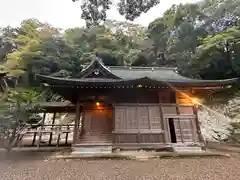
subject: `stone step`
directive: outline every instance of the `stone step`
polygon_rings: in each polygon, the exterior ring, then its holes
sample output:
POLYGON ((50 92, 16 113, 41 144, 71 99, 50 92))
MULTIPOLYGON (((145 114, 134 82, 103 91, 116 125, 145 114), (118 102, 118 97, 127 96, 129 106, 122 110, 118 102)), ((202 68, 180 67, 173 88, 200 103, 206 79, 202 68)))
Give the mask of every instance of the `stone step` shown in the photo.
POLYGON ((88 144, 92 145, 97 144, 104 144, 102 145, 108 144, 112 144, 112 141, 77 141, 77 144, 88 144))
POLYGON ((82 137, 84 138, 78 138, 81 140, 112 140, 112 138, 88 138, 82 137))
POLYGON ((72 148, 72 155, 87 156, 97 155, 102 154, 111 154, 112 152, 112 146, 100 145, 98 146, 88 146, 82 147, 84 146, 78 147, 76 146, 72 148))
POLYGON ((78 143, 74 145, 72 146, 74 147, 76 147, 85 146, 83 147, 92 146, 90 147, 95 146, 112 146, 112 142, 81 142, 79 143, 78 143))
POLYGON ((201 147, 195 146, 173 146, 173 150, 176 152, 202 152, 203 151, 201 147))
POLYGON ((98 135, 91 135, 93 136, 89 135, 85 135, 78 137, 81 138, 112 138, 112 136, 108 135, 102 135, 96 136, 98 135))

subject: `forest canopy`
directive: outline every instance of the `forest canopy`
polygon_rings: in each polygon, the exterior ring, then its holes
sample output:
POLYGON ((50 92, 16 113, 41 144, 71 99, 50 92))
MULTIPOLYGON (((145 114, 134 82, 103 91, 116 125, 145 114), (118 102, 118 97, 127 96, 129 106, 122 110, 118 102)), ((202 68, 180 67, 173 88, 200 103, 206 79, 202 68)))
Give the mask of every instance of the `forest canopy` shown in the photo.
MULTIPOLYGON (((178 68, 178 72, 186 76, 207 79, 222 79, 235 77, 239 77, 240 67, 240 1, 232 0, 205 0, 195 4, 184 4, 174 5, 164 12, 162 16, 149 23, 148 27, 143 27, 134 23, 122 22, 100 18, 106 15, 97 15, 98 20, 104 21, 102 24, 94 23, 95 19, 91 19, 94 14, 93 9, 89 9, 82 13, 86 21, 90 18, 91 23, 91 28, 85 27, 79 27, 68 29, 64 31, 55 27, 50 24, 41 22, 36 19, 25 19, 18 28, 10 27, 2 27, 0 31, 0 70, 9 72, 8 76, 15 78, 22 77, 20 83, 33 83, 35 75, 39 74, 63 77, 77 77, 82 68, 96 55, 102 58, 105 64, 113 66, 123 65, 144 66, 173 66, 178 68), (83 13, 91 13, 88 15, 83 13)), ((124 7, 128 9, 122 10, 122 14, 128 19, 132 20, 155 5, 158 1, 147 0, 145 5, 140 4, 134 8, 139 8, 135 14, 130 15, 131 3, 124 7)), ((89 2, 105 7, 105 11, 109 8, 112 1, 103 1, 99 0, 95 1, 85 0, 82 4, 82 8, 87 7, 89 2)), ((121 4, 126 1, 120 1, 119 8, 119 12, 121 9, 121 4)))

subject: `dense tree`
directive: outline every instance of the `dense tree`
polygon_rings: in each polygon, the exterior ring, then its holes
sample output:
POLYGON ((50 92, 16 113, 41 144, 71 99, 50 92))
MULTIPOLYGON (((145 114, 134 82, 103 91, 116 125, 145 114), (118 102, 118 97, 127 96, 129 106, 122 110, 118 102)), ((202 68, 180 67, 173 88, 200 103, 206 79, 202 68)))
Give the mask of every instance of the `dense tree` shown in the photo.
POLYGON ((8 27, 4 27, 6 28, 0 28, 0 62, 4 62, 6 59, 7 54, 12 52, 16 47, 16 46, 12 39, 17 35, 19 30, 16 28, 8 27))
POLYGON ((163 17, 157 19, 149 24, 148 30, 153 43, 152 50, 155 57, 160 63, 179 67, 181 73, 191 76, 198 76, 209 79, 236 77, 238 73, 236 68, 239 60, 238 57, 237 45, 239 42, 237 35, 238 31, 237 29, 228 36, 225 31, 234 26, 237 28, 239 27, 238 20, 239 19, 238 10, 240 6, 240 1, 222 0, 218 2, 212 0, 206 1, 196 4, 174 5, 164 13, 163 17), (233 43, 231 42, 227 52, 225 52, 226 46, 225 40, 228 40, 231 36, 235 39, 233 43), (212 43, 210 46, 206 43, 209 39, 212 43), (212 48, 205 51, 207 47, 211 47, 212 48), (217 38, 218 42, 212 40, 217 38), (233 64, 229 64, 234 59, 233 64), (222 62, 218 61, 223 58, 222 62), (236 67, 234 71, 232 67, 236 67), (229 71, 225 71, 226 67, 229 71), (216 74, 210 73, 212 72, 216 72, 216 74))
POLYGON ((238 0, 205 0, 199 3, 199 7, 200 7, 202 12, 208 15, 208 19, 206 19, 205 26, 209 32, 209 34, 212 34, 220 32, 231 26, 238 26, 240 21, 240 1, 238 0))
POLYGON ((8 54, 6 58, 5 69, 10 72, 10 76, 18 76, 24 74, 28 76, 30 81, 32 81, 35 74, 39 73, 48 75, 51 74, 57 76, 69 76, 77 71, 80 71, 81 66, 78 66, 79 63, 77 62, 76 53, 73 47, 69 46, 62 38, 59 30, 46 23, 42 23, 34 19, 30 19, 22 22, 22 23, 19 29, 19 33, 15 37, 11 39, 14 43, 16 45, 16 49, 8 54))
POLYGON ((216 35, 212 36, 212 35, 202 39, 202 45, 198 46, 197 51, 195 55, 196 58, 192 58, 192 67, 194 67, 192 70, 196 71, 203 78, 210 78, 219 79, 235 77, 239 77, 240 67, 240 50, 239 52, 240 46, 240 26, 236 27, 232 27, 216 35))
MULTIPOLYGON (((113 0, 82 0, 81 3, 82 17, 86 22, 87 26, 94 25, 98 25, 101 21, 105 21, 106 19, 106 11, 110 9, 111 7, 115 5, 113 0)), ((120 0, 120 1, 117 5, 119 13, 124 16, 128 20, 133 20, 137 17, 143 12, 145 12, 145 13, 151 8, 156 5, 161 1, 159 0, 120 0)), ((80 0, 71 0, 75 2, 80 0)))
MULTIPOLYGON (((9 76, 16 76, 23 75, 32 81, 36 73, 55 76, 73 77, 78 75, 82 67, 89 63, 94 55, 103 59, 105 65, 134 65, 143 66, 147 65, 158 66, 178 66, 179 72, 185 75, 209 79, 228 78, 238 76, 239 68, 239 47, 239 26, 233 26, 239 16, 239 10, 240 5, 239 1, 227 0, 206 0, 197 4, 186 4, 174 5, 165 12, 162 17, 158 18, 149 24, 148 28, 143 27, 135 24, 110 20, 106 20, 100 26, 93 22, 100 20, 98 16, 91 20, 92 28, 76 28, 68 29, 63 32, 46 23, 42 23, 35 19, 29 19, 22 22, 20 28, 13 28, 9 27, 1 29, 0 40, 1 45, 0 52, 1 62, 5 69, 10 72, 9 76), (228 20, 230 12, 232 19, 228 20)), ((88 8, 87 4, 92 3, 93 6, 97 5, 98 7, 105 6, 105 10, 108 9, 106 4, 110 5, 111 1, 86 1, 81 2, 88 8)))

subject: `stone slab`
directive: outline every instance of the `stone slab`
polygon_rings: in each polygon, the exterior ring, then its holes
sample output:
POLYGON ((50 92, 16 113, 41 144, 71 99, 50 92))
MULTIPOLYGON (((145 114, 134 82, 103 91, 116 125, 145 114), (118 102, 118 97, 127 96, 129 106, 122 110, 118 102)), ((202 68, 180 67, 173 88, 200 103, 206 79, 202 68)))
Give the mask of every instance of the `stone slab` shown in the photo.
POLYGON ((189 146, 173 146, 173 151, 176 152, 203 152, 202 148, 197 146, 191 146, 193 147, 189 146))
POLYGON ((74 155, 87 155, 102 154, 111 154, 112 152, 112 146, 92 146, 90 147, 73 147, 72 150, 73 150, 72 153, 74 155))

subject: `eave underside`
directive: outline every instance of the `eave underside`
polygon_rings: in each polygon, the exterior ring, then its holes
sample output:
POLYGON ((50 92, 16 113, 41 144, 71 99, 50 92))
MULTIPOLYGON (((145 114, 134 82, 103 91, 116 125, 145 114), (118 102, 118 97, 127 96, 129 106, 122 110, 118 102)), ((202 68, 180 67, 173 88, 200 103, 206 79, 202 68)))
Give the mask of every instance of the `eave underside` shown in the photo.
POLYGON ((79 88, 94 87, 99 88, 103 87, 108 88, 116 88, 118 87, 133 88, 141 86, 142 87, 160 87, 165 86, 172 87, 170 86, 183 87, 204 87, 202 88, 209 87, 221 87, 237 83, 237 78, 232 79, 220 80, 196 80, 192 79, 183 81, 171 80, 173 79, 165 80, 161 80, 151 79, 147 77, 136 79, 127 80, 119 79, 112 79, 96 78, 74 79, 57 78, 46 76, 39 76, 40 81, 47 84, 47 85, 55 87, 66 87, 79 88))
POLYGON ((85 95, 89 94, 89 96, 93 95, 97 97, 99 95, 104 94, 108 94, 114 92, 122 92, 129 93, 136 90, 146 90, 161 91, 161 89, 171 89, 174 91, 185 89, 189 89, 210 90, 208 89, 220 90, 236 82, 236 79, 219 81, 214 81, 206 83, 206 81, 192 82, 165 82, 153 80, 146 78, 139 79, 133 80, 117 80, 109 79, 111 80, 101 79, 90 79, 92 80, 80 79, 76 80, 59 78, 45 77, 41 76, 41 81, 45 83, 45 86, 47 86, 57 93, 65 98, 75 104, 80 95, 84 94, 85 95))

